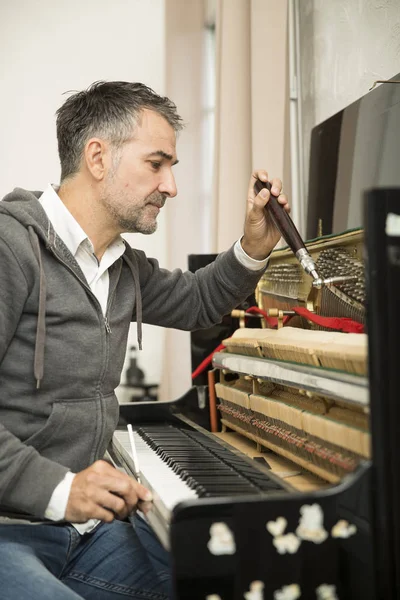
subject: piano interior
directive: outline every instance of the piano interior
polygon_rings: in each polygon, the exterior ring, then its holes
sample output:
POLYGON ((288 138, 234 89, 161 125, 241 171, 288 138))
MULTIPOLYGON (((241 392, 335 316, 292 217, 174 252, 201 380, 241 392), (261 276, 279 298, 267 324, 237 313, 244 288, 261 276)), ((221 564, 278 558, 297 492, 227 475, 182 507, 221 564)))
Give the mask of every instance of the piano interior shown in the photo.
MULTIPOLYGON (((227 356, 216 356, 215 362, 221 369, 220 381, 215 386, 222 426, 231 428, 257 443, 260 448, 268 449, 293 461, 303 469, 316 475, 324 482, 337 483, 347 474, 352 473, 362 460, 370 459, 369 410, 367 395, 367 335, 363 333, 346 333, 326 328, 294 313, 284 327, 280 322, 273 329, 262 321, 264 328, 239 329, 225 342, 227 356), (254 361, 248 360, 248 373, 234 365, 240 365, 240 356, 252 357, 254 361)), ((312 241, 307 246, 321 276, 325 278, 340 274, 348 279, 331 287, 313 288, 311 277, 307 276, 289 248, 273 252, 270 265, 258 286, 256 297, 260 308, 266 311, 273 309, 285 316, 294 307, 303 306, 316 315, 345 318, 363 324, 365 317, 365 278, 362 258, 363 246, 363 231, 358 230, 312 241)))

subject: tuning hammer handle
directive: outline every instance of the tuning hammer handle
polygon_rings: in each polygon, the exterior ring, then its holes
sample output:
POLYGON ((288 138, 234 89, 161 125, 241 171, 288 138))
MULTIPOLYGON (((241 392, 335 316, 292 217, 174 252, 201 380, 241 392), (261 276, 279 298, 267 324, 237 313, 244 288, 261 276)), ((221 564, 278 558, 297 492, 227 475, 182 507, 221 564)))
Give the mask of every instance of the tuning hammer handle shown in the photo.
POLYGON ((267 188, 270 192, 270 198, 266 206, 266 210, 268 210, 275 225, 288 245, 295 255, 300 249, 306 249, 303 241, 294 223, 289 215, 279 202, 276 196, 271 194, 271 184, 268 182, 263 182, 257 179, 254 185, 255 193, 258 195, 262 188, 267 188))

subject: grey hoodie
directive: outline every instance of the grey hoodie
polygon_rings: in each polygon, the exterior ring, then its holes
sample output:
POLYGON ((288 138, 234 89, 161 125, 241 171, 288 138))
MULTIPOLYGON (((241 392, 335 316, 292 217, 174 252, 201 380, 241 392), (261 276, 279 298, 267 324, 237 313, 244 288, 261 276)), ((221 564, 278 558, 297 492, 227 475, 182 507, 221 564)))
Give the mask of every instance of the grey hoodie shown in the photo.
POLYGON ((0 514, 26 514, 42 519, 53 491, 68 471, 79 472, 103 456, 118 421, 118 404, 114 391, 119 383, 124 360, 130 321, 137 321, 140 338, 141 322, 188 330, 208 327, 217 322, 253 291, 263 271, 251 272, 238 262, 232 248, 219 256, 213 264, 196 272, 168 271, 159 267, 158 262, 126 244, 125 254, 109 269, 110 282, 107 309, 105 317, 79 266, 63 242, 57 235, 37 199, 42 192, 30 192, 17 188, 0 203, 0 514))

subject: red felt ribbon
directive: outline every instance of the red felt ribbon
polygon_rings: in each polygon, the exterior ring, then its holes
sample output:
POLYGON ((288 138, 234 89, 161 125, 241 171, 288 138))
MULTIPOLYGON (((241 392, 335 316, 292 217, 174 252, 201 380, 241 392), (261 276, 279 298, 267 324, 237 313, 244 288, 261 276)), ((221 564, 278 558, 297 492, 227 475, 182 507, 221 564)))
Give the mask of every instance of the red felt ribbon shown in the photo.
MULTIPOLYGON (((278 319, 277 318, 268 316, 267 312, 255 306, 254 306, 247 309, 246 312, 251 313, 257 313, 262 315, 271 328, 277 327, 278 323, 278 319)), ((283 324, 286 324, 287 322, 291 317, 290 314, 289 316, 285 316, 283 319, 283 324)))
POLYGON ((226 347, 221 343, 202 361, 191 375, 192 379, 194 379, 205 370, 207 366, 211 363, 214 353, 218 352, 226 347))
POLYGON ((295 307, 291 309, 297 314, 316 324, 326 328, 338 330, 347 333, 364 333, 364 325, 352 319, 344 317, 326 317, 315 314, 303 307, 295 307))

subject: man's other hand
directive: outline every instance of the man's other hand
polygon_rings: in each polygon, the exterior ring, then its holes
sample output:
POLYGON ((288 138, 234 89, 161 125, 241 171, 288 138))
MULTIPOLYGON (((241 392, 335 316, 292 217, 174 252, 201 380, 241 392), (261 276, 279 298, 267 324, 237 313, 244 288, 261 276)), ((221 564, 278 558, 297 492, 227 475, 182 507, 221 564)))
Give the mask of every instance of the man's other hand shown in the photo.
POLYGON ((72 482, 65 515, 65 519, 71 522, 82 523, 92 518, 111 523, 115 518, 122 519, 127 517, 137 505, 139 501, 151 501, 151 492, 128 475, 119 471, 104 460, 99 460, 86 469, 76 474, 72 482))

